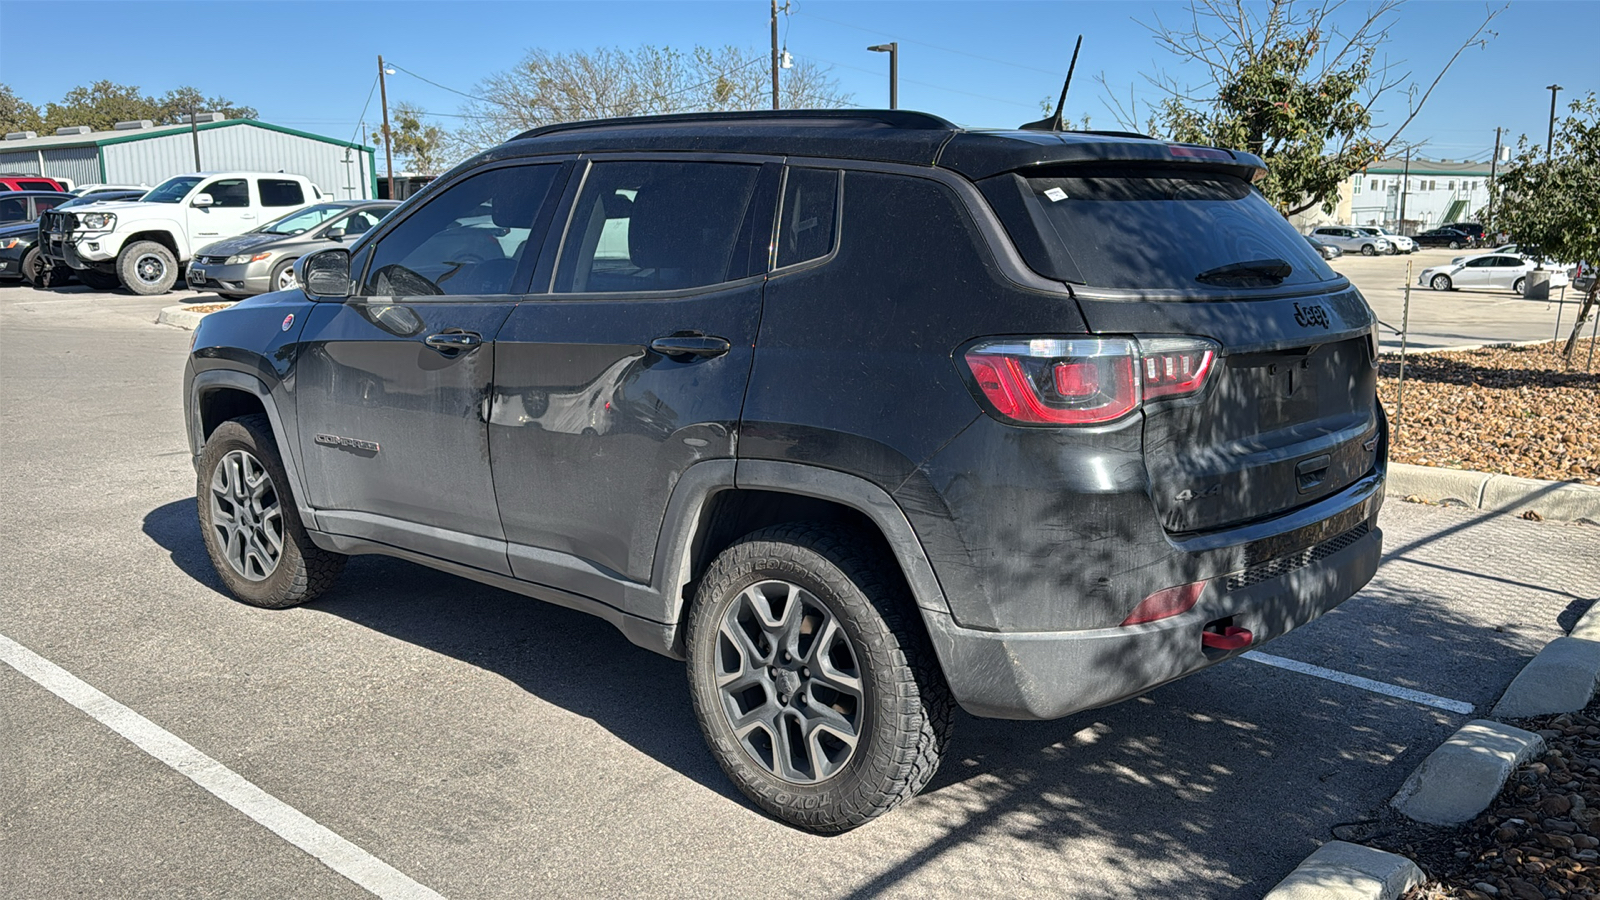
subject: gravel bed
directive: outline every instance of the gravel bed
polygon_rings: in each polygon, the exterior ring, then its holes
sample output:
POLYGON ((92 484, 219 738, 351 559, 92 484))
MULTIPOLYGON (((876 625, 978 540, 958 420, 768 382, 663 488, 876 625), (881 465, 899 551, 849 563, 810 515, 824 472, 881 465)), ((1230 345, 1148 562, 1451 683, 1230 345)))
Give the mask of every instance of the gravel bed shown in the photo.
POLYGON ((1403 410, 1396 410, 1399 355, 1387 353, 1380 358, 1379 396, 1390 417, 1394 437, 1389 456, 1394 462, 1462 469, 1600 486, 1600 349, 1596 353, 1593 373, 1583 371, 1594 341, 1580 340, 1573 367, 1569 368, 1559 355, 1560 343, 1516 348, 1494 348, 1408 356, 1405 368, 1403 410))
POLYGON ((1519 767, 1490 808, 1470 822, 1455 828, 1422 825, 1392 816, 1365 840, 1373 846, 1408 856, 1428 875, 1428 883, 1406 894, 1402 900, 1573 900, 1600 897, 1600 703, 1592 703, 1582 712, 1524 720, 1514 724, 1543 735, 1548 747, 1543 755, 1519 767))

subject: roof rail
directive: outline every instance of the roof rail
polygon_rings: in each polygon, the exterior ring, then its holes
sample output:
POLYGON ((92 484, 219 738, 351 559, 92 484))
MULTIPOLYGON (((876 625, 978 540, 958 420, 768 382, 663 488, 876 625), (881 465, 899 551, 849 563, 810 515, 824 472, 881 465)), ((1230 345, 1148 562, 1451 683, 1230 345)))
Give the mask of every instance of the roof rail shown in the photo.
POLYGON ((806 109, 802 110, 765 110, 669 114, 584 120, 543 126, 515 136, 512 141, 575 130, 635 125, 729 122, 757 123, 761 122, 802 123, 808 120, 825 121, 852 120, 911 130, 959 130, 959 126, 933 114, 902 110, 862 109, 806 109))

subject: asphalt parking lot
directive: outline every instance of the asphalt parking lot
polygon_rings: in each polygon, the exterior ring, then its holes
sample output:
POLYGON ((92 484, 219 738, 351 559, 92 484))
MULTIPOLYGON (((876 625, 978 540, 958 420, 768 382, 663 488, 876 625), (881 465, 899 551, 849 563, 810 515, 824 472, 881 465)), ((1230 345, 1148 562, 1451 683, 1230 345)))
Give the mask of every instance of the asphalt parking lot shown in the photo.
MULTIPOLYGON (((166 298, 0 287, 0 635, 48 660, 422 887, 448 897, 959 896, 1258 898, 1330 834, 1333 826, 1367 817, 1447 734, 1492 703, 1524 662, 1600 597, 1600 529, 1389 501, 1383 515, 1388 557, 1371 586, 1327 616, 1263 650, 1301 670, 1237 659, 1124 704, 1041 724, 961 718, 946 764, 923 795, 892 815, 841 837, 812 837, 767 820, 726 783, 695 730, 681 665, 634 647, 603 622, 393 559, 357 558, 324 600, 279 613, 244 606, 223 595, 200 542, 178 390, 189 333, 152 323, 166 298)), ((0 664, 0 896, 355 897, 368 892, 11 666, 0 664)), ((1404 258, 1357 260, 1361 265, 1405 265, 1404 258)))
POLYGON ((1402 323, 1408 324, 1408 348, 1424 349, 1499 342, 1529 342, 1566 337, 1583 298, 1569 288, 1552 290, 1550 301, 1527 300, 1506 289, 1435 291, 1416 283, 1423 269, 1448 263, 1453 258, 1485 251, 1428 248, 1406 255, 1367 257, 1351 253, 1329 262, 1330 266, 1347 277, 1359 288, 1380 319, 1381 343, 1387 351, 1400 349, 1402 323), (1411 300, 1409 321, 1403 312, 1408 262, 1411 266, 1411 300))

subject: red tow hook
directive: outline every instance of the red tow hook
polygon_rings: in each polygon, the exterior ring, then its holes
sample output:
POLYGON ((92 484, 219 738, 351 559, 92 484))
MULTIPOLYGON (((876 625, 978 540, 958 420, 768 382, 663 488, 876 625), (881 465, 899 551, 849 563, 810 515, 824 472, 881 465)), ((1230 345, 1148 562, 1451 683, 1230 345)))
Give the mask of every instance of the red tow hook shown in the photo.
POLYGON ((1209 631, 1202 631, 1202 643, 1206 648, 1228 651, 1238 650, 1249 646, 1253 641, 1253 634, 1249 630, 1232 626, 1228 626, 1220 633, 1209 631))

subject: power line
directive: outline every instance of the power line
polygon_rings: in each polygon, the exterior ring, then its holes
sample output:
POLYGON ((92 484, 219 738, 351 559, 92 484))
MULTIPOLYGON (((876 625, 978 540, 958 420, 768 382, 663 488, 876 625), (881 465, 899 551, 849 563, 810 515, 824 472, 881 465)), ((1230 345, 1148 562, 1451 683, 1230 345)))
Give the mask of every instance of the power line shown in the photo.
POLYGON ((373 94, 377 88, 378 76, 374 75, 372 84, 362 110, 356 121, 357 123, 352 132, 352 135, 348 143, 355 143, 355 136, 359 131, 370 103, 373 94))
POLYGON ((386 60, 386 63, 394 68, 433 86, 481 102, 499 102, 452 88, 431 80, 407 69, 395 63, 391 60, 386 60))

